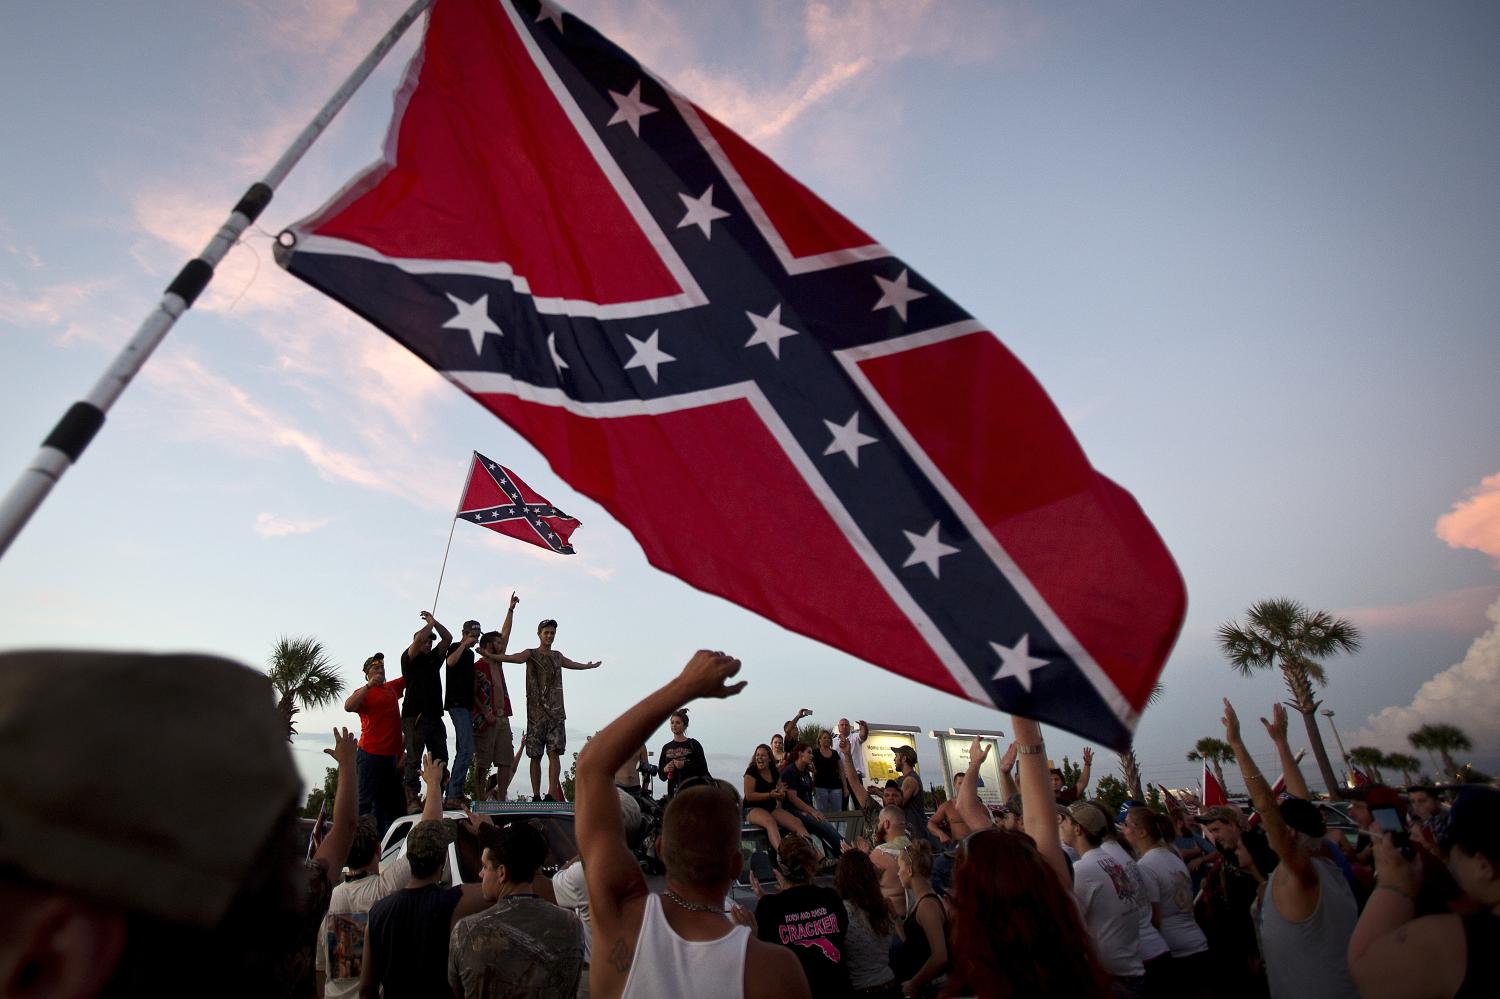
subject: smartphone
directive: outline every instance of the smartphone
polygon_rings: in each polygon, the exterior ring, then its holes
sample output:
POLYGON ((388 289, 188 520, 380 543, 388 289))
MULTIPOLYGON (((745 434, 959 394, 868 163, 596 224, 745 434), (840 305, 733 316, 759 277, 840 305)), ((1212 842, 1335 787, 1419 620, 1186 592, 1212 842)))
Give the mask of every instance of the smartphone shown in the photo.
POLYGON ((1382 831, 1394 833, 1403 833, 1405 829, 1394 806, 1371 809, 1372 817, 1382 831))

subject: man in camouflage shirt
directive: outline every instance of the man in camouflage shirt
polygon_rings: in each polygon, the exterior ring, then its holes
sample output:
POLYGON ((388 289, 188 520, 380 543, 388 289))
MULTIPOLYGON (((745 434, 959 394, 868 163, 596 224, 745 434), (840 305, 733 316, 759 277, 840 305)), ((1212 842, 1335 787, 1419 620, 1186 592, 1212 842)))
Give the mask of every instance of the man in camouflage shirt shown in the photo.
POLYGON ((540 801, 540 760, 545 750, 549 765, 549 799, 564 801, 560 778, 560 758, 566 747, 565 718, 561 669, 585 670, 600 667, 602 662, 577 663, 551 647, 557 631, 557 621, 545 618, 538 626, 539 646, 508 655, 483 654, 490 663, 526 663, 527 723, 523 744, 528 758, 534 797, 540 801))
POLYGON ((531 885, 546 854, 547 844, 541 832, 528 823, 517 823, 487 837, 482 857, 481 888, 486 898, 495 901, 489 909, 459 921, 453 929, 448 954, 448 982, 453 994, 469 999, 497 999, 521 994, 538 999, 572 999, 577 990, 583 964, 583 926, 576 915, 536 896, 531 885))

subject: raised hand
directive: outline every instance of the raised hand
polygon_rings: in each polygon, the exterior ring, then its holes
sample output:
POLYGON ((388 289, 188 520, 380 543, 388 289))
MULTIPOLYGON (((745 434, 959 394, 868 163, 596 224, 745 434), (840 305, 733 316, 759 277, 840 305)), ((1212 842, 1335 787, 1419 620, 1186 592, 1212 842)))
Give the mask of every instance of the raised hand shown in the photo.
POLYGON ((423 611, 419 612, 419 615, 429 627, 436 623, 433 615, 428 611, 423 611))
POLYGON ((1260 720, 1273 742, 1279 746, 1287 741, 1288 718, 1284 706, 1279 702, 1273 705, 1272 718, 1269 722, 1264 716, 1260 720))
POLYGON ((758 900, 765 896, 765 891, 755 872, 752 870, 749 876, 751 889, 758 900))
POLYGON ((850 742, 847 736, 841 736, 838 740, 838 747, 841 752, 846 754, 850 752, 851 746, 850 742))
POLYGON ((999 768, 1002 773, 1006 773, 1012 770, 1015 765, 1018 754, 1018 743, 1011 742, 999 762, 999 768))
MULTIPOLYGON (((970 748, 970 768, 977 768, 982 765, 988 755, 990 747, 986 740, 978 736, 974 736, 970 748)), ((1013 756, 1013 745, 1012 751, 1007 754, 1013 756)))
POLYGON ((1083 766, 1086 767, 1091 767, 1093 760, 1093 750, 1089 747, 1085 747, 1082 752, 1083 766))
POLYGON ((799 720, 804 717, 810 716, 813 712, 807 708, 803 708, 798 711, 795 719, 799 720))
POLYGON ((740 671, 740 661, 719 651, 698 650, 686 665, 678 680, 684 685, 688 699, 699 698, 726 698, 736 695, 745 688, 747 681, 731 684, 726 682, 740 671))
POLYGON ((421 778, 423 782, 429 789, 429 794, 433 788, 441 789, 445 761, 441 759, 433 759, 430 753, 424 752, 421 758, 421 778))
POLYGON ((1232 746, 1241 743, 1240 724, 1236 713, 1230 701, 1225 697, 1223 701, 1224 711, 1222 719, 1226 735, 1226 739, 1232 746))
POLYGON ((341 767, 347 766, 351 767, 355 765, 357 757, 357 737, 351 735, 347 728, 333 728, 334 747, 323 749, 324 753, 334 758, 341 767))
POLYGON ((513 610, 519 604, 519 597, 513 592, 509 599, 509 609, 513 610))

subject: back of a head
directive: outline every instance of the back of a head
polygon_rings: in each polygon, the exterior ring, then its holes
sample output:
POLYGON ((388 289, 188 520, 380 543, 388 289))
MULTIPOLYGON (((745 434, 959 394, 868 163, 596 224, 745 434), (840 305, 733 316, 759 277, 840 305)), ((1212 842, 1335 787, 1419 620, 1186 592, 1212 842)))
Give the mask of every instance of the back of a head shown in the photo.
POLYGON ((738 799, 719 784, 704 784, 686 788, 671 797, 662 820, 661 855, 669 876, 695 886, 716 887, 735 877, 742 861, 740 846, 741 817, 738 799))
POLYGON ((345 865, 353 872, 368 866, 376 857, 380 842, 380 833, 373 815, 365 815, 358 818, 345 865))
POLYGON ((1471 786, 1461 789, 1449 814, 1449 822, 1441 844, 1447 848, 1461 847, 1466 854, 1483 856, 1493 866, 1500 870, 1500 790, 1482 786, 1471 786))
POLYGON ((1278 803, 1278 811, 1284 823, 1293 830, 1311 838, 1321 838, 1326 830, 1326 822, 1316 805, 1304 799, 1289 797, 1278 803))
POLYGON ((779 859, 791 878, 796 881, 810 881, 816 872, 820 859, 817 850, 807 838, 797 833, 788 833, 783 837, 778 850, 779 859))
POLYGON ((835 888, 846 904, 859 909, 866 915, 876 936, 882 939, 894 931, 892 911, 880 889, 879 873, 867 854, 861 850, 853 849, 841 853, 835 872, 835 888))
POLYGON ((483 845, 490 853, 493 865, 506 867, 506 881, 515 884, 531 882, 544 861, 547 850, 547 841, 542 832, 529 822, 516 822, 502 829, 486 833, 482 838, 483 845))
POLYGON ((300 933, 296 818, 301 787, 266 674, 214 656, 75 651, 30 651, 0 654, 0 869, 15 871, 33 891, 71 896, 110 908, 125 917, 128 932, 109 989, 120 994, 136 991, 172 992, 202 983, 207 968, 235 995, 270 991, 300 933), (171 805, 175 795, 194 793, 192 807, 171 805), (58 707, 65 706, 69 724, 58 724, 58 707))
POLYGON ((990 828, 969 835, 953 874, 951 936, 955 983, 969 990, 953 993, 1011 997, 1044 996, 1108 997, 1109 980, 1100 964, 1072 894, 1025 834, 990 828))

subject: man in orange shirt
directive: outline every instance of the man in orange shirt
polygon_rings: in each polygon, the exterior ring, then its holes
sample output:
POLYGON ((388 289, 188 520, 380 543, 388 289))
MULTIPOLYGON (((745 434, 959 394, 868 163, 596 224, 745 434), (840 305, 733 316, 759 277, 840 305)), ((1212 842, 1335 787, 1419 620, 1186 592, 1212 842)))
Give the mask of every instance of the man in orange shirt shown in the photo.
POLYGON ((360 815, 373 815, 381 838, 393 820, 405 812, 398 762, 403 748, 403 741, 399 703, 406 682, 403 677, 387 682, 383 653, 377 653, 366 660, 363 669, 368 682, 349 696, 344 704, 345 710, 358 713, 361 729, 357 752, 357 766, 360 815))

